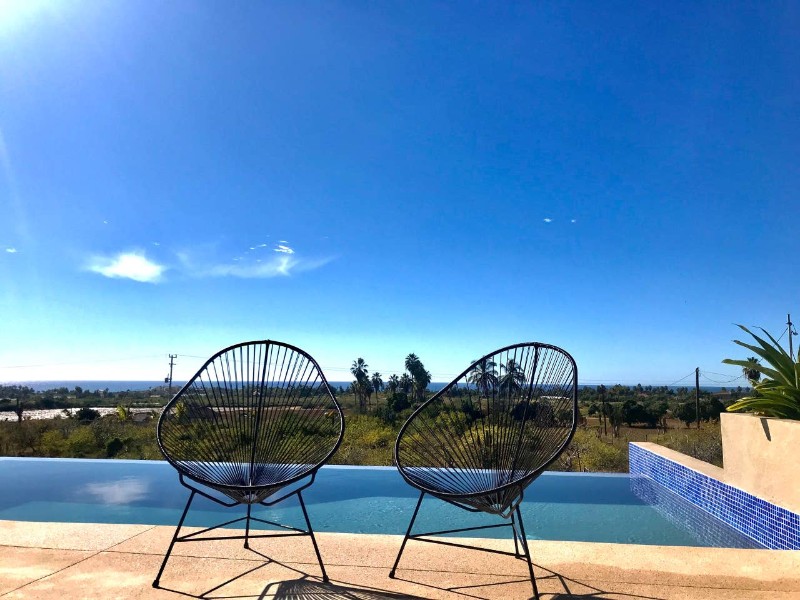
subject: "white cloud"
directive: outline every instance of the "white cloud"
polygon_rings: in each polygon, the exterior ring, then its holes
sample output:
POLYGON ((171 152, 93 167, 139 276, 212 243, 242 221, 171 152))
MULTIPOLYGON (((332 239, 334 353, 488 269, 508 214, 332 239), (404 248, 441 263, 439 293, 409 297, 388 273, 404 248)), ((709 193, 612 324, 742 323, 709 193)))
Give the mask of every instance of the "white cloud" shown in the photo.
POLYGON ((546 223, 551 223, 552 221, 552 219, 550 218, 545 218, 542 220, 546 223))
POLYGON ((14 254, 18 252, 19 251, 15 248, 13 247, 9 247, 4 250, 8 253, 14 254))
POLYGON ((89 266, 89 270, 110 278, 126 278, 141 282, 152 283, 159 282, 166 267, 153 262, 146 258, 143 254, 137 252, 119 253, 114 258, 104 257, 94 257, 89 266))
POLYGON ((288 254, 294 254, 295 252, 294 250, 287 245, 283 244, 279 244, 273 251, 288 254))

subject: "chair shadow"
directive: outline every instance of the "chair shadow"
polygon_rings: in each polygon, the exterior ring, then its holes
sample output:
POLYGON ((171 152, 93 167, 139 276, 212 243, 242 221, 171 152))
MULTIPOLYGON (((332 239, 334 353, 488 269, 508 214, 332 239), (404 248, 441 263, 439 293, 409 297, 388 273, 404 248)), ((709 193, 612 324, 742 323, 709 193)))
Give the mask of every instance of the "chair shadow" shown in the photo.
MULTIPOLYGON (((540 600, 603 600, 608 598, 621 599, 648 600, 665 600, 659 597, 604 590, 589 583, 568 577, 534 563, 537 573, 536 578, 540 600), (545 592, 541 590, 542 581, 557 579, 564 591, 550 592, 545 592), (573 591, 577 588, 582 591, 573 591)), ((526 577, 516 578, 510 575, 508 580, 491 583, 460 586, 442 587, 402 577, 397 573, 395 579, 441 591, 449 592, 478 600, 485 600, 486 596, 469 593, 477 588, 489 588, 524 582, 530 584, 530 580, 526 577)), ((533 600, 533 593, 526 600, 533 600)))
POLYGON ((244 597, 251 598, 255 595, 250 593, 245 596, 225 595, 221 590, 226 586, 269 565, 277 565, 297 574, 298 578, 271 583, 258 595, 259 600, 424 600, 422 597, 393 592, 369 586, 350 587, 345 581, 339 584, 323 582, 319 576, 310 574, 271 558, 250 547, 249 551, 263 558, 263 562, 199 594, 194 594, 161 585, 162 590, 201 600, 233 600, 244 597))
POLYGON ((267 587, 259 598, 263 600, 425 600, 418 596, 397 593, 372 587, 354 587, 302 577, 298 579, 273 583, 267 587))
MULTIPOLYGON (((217 594, 226 586, 269 565, 277 565, 297 574, 297 578, 268 584, 258 596, 259 600, 425 600, 425 597, 399 593, 363 585, 354 586, 348 582, 323 582, 319 576, 310 574, 271 558, 251 548, 250 552, 264 559, 261 563, 199 594, 194 594, 161 585, 159 589, 199 600, 235 600, 239 598, 253 598, 253 593, 244 596, 217 594)), ((659 597, 604 590, 591 584, 568 577, 534 563, 537 574, 536 580, 540 590, 540 600, 605 600, 609 598, 639 600, 665 600, 659 597), (555 592, 541 592, 542 582, 556 579, 563 590, 555 592)), ((400 576, 403 569, 399 569, 394 579, 443 592, 448 592, 467 598, 485 600, 486 595, 476 595, 475 590, 482 588, 493 588, 516 583, 530 584, 529 578, 509 576, 508 580, 492 583, 443 587, 400 576)), ((532 593, 527 600, 534 599, 532 593)))
MULTIPOLYGON (((216 595, 214 594, 226 586, 269 565, 277 565, 300 575, 300 579, 304 579, 317 576, 311 575, 286 564, 271 558, 264 554, 252 548, 248 548, 250 552, 264 559, 261 563, 234 576, 211 588, 199 594, 194 594, 160 584, 159 589, 180 595, 201 600, 233 600, 243 596, 229 595, 216 595)), ((243 597, 252 598, 255 594, 248 594, 243 597)), ((265 597, 263 591, 259 597, 265 597)))

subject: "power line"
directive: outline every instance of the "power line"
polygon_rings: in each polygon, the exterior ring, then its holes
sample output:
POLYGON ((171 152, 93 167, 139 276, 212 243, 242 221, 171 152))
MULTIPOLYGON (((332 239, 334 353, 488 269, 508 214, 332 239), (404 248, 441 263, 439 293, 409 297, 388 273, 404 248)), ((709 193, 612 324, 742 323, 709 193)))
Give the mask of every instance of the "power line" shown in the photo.
POLYGON ((670 384, 668 384, 668 387, 674 386, 674 385, 683 381, 696 374, 694 370, 688 374, 680 379, 670 384))
POLYGON ((701 371, 701 376, 708 381, 719 384, 727 384, 732 383, 743 378, 741 376, 731 379, 722 381, 711 378, 706 375, 701 371))
MULTIPOLYGON (((708 373, 722 377, 732 377, 734 376, 730 373, 721 373, 715 372, 708 370, 702 370, 703 373, 708 373)), ((734 378, 743 378, 744 376, 743 374, 739 374, 734 378)))

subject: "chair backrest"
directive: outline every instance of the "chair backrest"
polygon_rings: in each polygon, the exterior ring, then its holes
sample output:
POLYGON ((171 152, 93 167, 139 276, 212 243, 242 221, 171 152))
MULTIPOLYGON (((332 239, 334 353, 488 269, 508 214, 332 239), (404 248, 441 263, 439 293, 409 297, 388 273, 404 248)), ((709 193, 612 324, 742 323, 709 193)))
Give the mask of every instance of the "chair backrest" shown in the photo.
POLYGON ((343 437, 344 423, 342 410, 316 361, 301 349, 279 342, 267 340, 241 343, 224 349, 212 356, 163 409, 157 428, 157 440, 162 453, 179 472, 223 491, 256 488, 276 488, 294 482, 316 471, 336 451, 343 437))
POLYGON ((395 461, 403 477, 413 486, 446 499, 465 499, 514 488, 508 498, 497 496, 489 504, 506 504, 492 511, 501 512, 514 502, 524 488, 554 460, 570 441, 578 421, 577 394, 577 367, 573 358, 565 351, 552 345, 534 342, 509 346, 493 352, 476 361, 455 379, 416 410, 402 427, 395 446, 395 461))

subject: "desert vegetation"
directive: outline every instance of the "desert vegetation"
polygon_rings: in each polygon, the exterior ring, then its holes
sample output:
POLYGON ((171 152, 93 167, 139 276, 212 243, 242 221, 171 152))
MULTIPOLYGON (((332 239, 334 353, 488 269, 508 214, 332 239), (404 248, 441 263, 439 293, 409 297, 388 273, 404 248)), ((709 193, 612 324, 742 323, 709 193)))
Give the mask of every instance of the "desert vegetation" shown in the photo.
MULTIPOLYGON (((577 431, 569 447, 550 468, 554 470, 624 472, 628 470, 628 441, 652 441, 718 465, 722 462, 719 415, 727 406, 746 396, 748 389, 723 389, 717 392, 701 391, 698 399, 693 389, 661 386, 600 386, 583 386, 579 391, 580 416, 577 431)), ((171 395, 165 387, 141 392, 116 392, 61 388, 42 392, 19 386, 0 386, 0 410, 14 418, 0 422, 0 454, 7 456, 162 459, 155 440, 156 417, 171 395), (67 409, 58 418, 40 419, 28 418, 38 409, 67 409), (107 407, 102 416, 98 407, 107 407)), ((418 356, 410 353, 404 362, 404 373, 385 378, 379 373, 370 373, 366 359, 358 358, 352 364, 353 382, 348 386, 339 386, 334 390, 346 416, 345 438, 331 462, 335 464, 372 465, 392 465, 394 443, 399 429, 414 409, 430 396, 430 374, 418 356)), ((503 370, 503 380, 492 381, 492 372, 474 372, 474 385, 514 386, 519 378, 512 368, 503 370)), ((484 417, 477 408, 461 407, 471 423, 484 417)))

